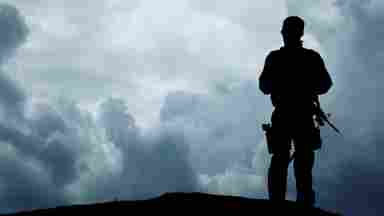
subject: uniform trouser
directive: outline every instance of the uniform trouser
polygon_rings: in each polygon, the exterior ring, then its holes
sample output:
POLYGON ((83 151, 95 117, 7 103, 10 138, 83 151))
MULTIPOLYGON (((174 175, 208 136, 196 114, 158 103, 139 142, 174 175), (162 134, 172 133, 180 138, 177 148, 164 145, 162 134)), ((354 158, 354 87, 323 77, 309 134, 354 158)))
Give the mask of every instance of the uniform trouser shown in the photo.
POLYGON ((280 112, 275 111, 272 116, 272 126, 275 130, 274 135, 276 138, 278 147, 276 149, 273 153, 268 174, 268 186, 269 196, 271 200, 280 201, 285 199, 287 183, 287 178, 290 156, 291 142, 294 142, 295 150, 293 162, 297 194, 297 201, 306 204, 313 205, 315 201, 315 195, 312 186, 312 172, 315 156, 313 146, 313 136, 311 132, 314 126, 312 117, 310 114, 306 115, 301 115, 301 118, 291 119, 280 112), (295 124, 291 124, 293 121, 295 124))
MULTIPOLYGON (((315 201, 315 196, 314 192, 312 188, 312 170, 314 162, 314 151, 302 152, 298 152, 298 150, 295 154, 293 164, 294 162, 294 172, 296 181, 297 197, 297 202, 306 203, 304 204, 313 205, 315 201)), ((273 154, 271 161, 270 167, 268 173, 268 184, 269 198, 274 201, 280 201, 285 200, 286 191, 287 183, 287 179, 289 160, 289 152, 283 152, 273 154)))

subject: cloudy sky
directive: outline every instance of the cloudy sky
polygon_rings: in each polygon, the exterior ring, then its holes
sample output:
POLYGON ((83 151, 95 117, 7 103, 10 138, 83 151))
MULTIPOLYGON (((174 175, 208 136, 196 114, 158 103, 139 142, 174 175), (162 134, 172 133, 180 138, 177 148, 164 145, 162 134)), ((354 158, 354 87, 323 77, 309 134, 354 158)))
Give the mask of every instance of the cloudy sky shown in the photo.
MULTIPOLYGON (((344 133, 342 138, 328 128, 322 129, 324 148, 318 152, 314 173, 319 207, 352 215, 380 215, 384 210, 379 200, 384 194, 383 128, 381 93, 383 89, 381 84, 384 53, 383 2, 378 0, 341 0, 305 1, 291 0, 255 1, 247 0, 229 1, 207 0, 95 0, 91 1, 1 0, 0 5, 0 143, 0 212, 120 199, 145 199, 165 192, 180 191, 196 191, 261 198, 267 198, 265 177, 269 159, 260 125, 269 119, 272 108, 268 98, 259 91, 257 80, 266 56, 270 50, 279 48, 282 44, 279 32, 284 18, 289 15, 300 15, 306 20, 305 46, 317 50, 324 59, 335 84, 329 94, 321 98, 324 107, 344 133)), ((290 173, 288 199, 295 199, 294 179, 290 173)))

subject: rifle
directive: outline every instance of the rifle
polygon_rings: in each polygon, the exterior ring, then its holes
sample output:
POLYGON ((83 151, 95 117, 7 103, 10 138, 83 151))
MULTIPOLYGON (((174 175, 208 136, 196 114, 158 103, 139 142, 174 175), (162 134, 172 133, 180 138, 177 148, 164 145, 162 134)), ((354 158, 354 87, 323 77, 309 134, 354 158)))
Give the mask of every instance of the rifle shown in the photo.
MULTIPOLYGON (((340 135, 342 136, 342 134, 338 128, 331 122, 329 121, 328 117, 329 115, 324 112, 321 107, 320 104, 318 97, 317 97, 313 100, 315 107, 315 111, 314 116, 315 114, 315 120, 318 124, 319 126, 323 126, 325 125, 324 121, 325 122, 334 130, 340 135)), ((272 125, 270 123, 266 124, 262 124, 262 128, 265 133, 266 137, 266 141, 268 149, 269 154, 273 154, 273 151, 275 147, 276 149, 275 143, 277 138, 276 137, 273 133, 272 125)), ((292 162, 296 155, 296 152, 294 152, 290 155, 289 159, 288 164, 292 162)), ((321 143, 321 138, 320 141, 321 143)))
POLYGON ((320 105, 320 103, 318 98, 317 96, 314 100, 315 110, 315 120, 320 126, 324 126, 325 125, 324 122, 325 122, 335 131, 340 135, 342 135, 342 134, 338 128, 331 122, 330 122, 328 118, 329 114, 325 114, 320 105))

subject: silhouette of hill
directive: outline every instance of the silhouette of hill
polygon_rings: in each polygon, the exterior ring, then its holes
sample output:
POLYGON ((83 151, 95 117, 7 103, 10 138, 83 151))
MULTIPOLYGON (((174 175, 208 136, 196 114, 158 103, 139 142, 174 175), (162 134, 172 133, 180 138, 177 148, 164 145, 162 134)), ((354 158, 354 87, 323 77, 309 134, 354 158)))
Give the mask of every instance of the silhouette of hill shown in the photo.
POLYGON ((152 199, 136 201, 117 201, 85 205, 64 206, 55 208, 34 210, 9 214, 3 214, 3 216, 37 216, 54 215, 58 216, 63 215, 125 215, 131 213, 149 213, 154 212, 158 214, 203 213, 207 212, 218 213, 236 213, 248 211, 255 215, 288 215, 292 216, 296 215, 319 216, 337 216, 338 214, 327 212, 318 208, 308 208, 291 201, 286 201, 282 203, 273 203, 268 200, 243 198, 242 197, 215 195, 200 193, 167 193, 152 199))

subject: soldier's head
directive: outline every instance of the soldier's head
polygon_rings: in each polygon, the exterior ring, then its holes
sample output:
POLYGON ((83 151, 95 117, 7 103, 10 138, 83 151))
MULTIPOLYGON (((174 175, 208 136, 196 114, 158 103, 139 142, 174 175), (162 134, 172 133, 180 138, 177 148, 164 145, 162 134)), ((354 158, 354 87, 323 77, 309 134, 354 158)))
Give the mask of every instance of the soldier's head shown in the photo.
POLYGON ((281 32, 285 46, 297 45, 301 44, 301 37, 303 36, 304 32, 304 24, 305 26, 304 20, 297 16, 289 16, 284 20, 281 32))

